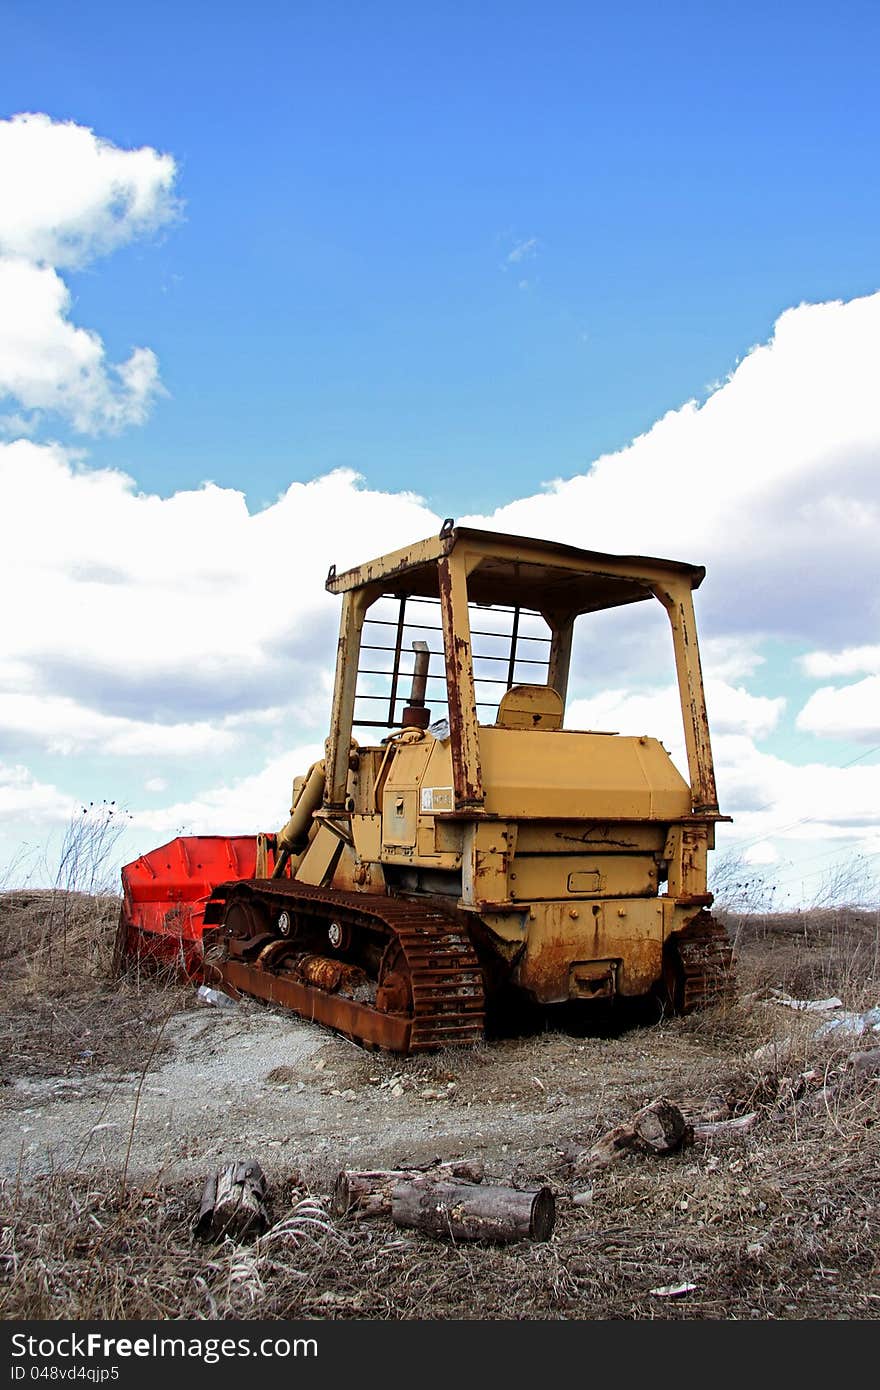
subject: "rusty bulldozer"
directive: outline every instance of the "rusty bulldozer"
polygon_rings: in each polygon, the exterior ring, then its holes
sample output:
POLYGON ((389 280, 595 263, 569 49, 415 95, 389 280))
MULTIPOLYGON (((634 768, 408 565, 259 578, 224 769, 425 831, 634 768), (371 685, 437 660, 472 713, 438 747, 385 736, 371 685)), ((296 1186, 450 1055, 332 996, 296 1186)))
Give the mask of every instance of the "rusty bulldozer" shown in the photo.
POLYGON ((181 837, 125 866, 118 954, 176 956, 191 971, 233 995, 257 996, 336 1029, 363 1044, 404 1054, 475 1042, 484 1036, 488 1005, 501 996, 543 1006, 659 997, 672 1012, 689 1012, 725 997, 732 989, 732 956, 726 933, 710 912, 706 862, 719 819, 692 598, 705 569, 664 559, 607 555, 553 543, 464 528, 447 521, 438 535, 342 574, 331 568, 326 587, 343 598, 331 722, 324 758, 295 781, 291 818, 278 833, 238 837, 181 837), (688 761, 687 782, 657 739, 563 728, 575 618, 652 598, 663 604, 670 622, 688 761))

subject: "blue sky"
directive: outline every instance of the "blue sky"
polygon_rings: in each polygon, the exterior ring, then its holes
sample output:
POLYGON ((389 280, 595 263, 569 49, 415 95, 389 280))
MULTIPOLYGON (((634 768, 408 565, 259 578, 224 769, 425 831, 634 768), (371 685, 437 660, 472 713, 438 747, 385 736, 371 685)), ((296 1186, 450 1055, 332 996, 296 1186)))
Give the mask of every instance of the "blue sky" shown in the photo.
POLYGON ((880 12, 873 5, 391 5, 120 6, 7 3, 0 88, 7 111, 38 110, 87 125, 124 147, 148 144, 175 154, 185 217, 155 245, 135 245, 71 278, 82 322, 99 324, 110 353, 125 354, 135 332, 157 352, 168 392, 145 429, 92 449, 94 461, 127 465, 142 484, 165 494, 208 477, 245 490, 252 505, 270 502, 289 479, 351 465, 384 487, 414 487, 442 514, 461 511, 464 486, 470 506, 488 509, 547 478, 574 474, 727 374, 789 304, 861 295, 876 288, 880 194, 875 169, 880 107, 875 94, 880 12))
MULTIPOLYGON (((875 5, 520 4, 149 6, 4 4, 0 119, 43 112, 45 143, 7 178, 29 132, 12 122, 0 171, 0 469, 22 552, 8 582, 29 593, 29 625, 8 613, 0 662, 0 846, 7 861, 61 825, 73 803, 112 797, 131 808, 141 848, 178 829, 265 828, 285 819, 288 781, 323 738, 335 609, 321 588, 329 561, 352 563, 428 532, 447 514, 603 549, 674 554, 710 569, 698 599, 722 789, 737 813, 736 842, 760 845, 756 859, 810 873, 810 857, 880 851, 880 612, 875 543, 880 487, 880 201, 876 75, 880 13, 875 5), (89 130, 116 151, 116 173, 101 173, 89 130), (139 222, 118 190, 138 185, 147 211, 139 222), (64 211, 51 205, 64 173, 75 174, 64 211), (84 238, 77 255, 64 248, 65 226, 84 238), (71 124, 83 135, 75 149, 61 141, 71 124), (775 832, 805 817, 808 834, 775 832)), ((663 718, 662 681, 641 629, 609 647, 577 694, 595 714, 663 718)))

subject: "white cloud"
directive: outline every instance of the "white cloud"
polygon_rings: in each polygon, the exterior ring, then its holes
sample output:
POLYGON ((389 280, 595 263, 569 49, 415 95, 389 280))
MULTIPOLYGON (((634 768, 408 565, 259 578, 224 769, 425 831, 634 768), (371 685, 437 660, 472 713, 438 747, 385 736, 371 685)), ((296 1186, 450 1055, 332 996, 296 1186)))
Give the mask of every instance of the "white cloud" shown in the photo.
POLYGON ((752 676, 765 664, 766 657, 756 649, 761 637, 757 635, 750 637, 720 637, 706 636, 701 643, 701 659, 704 676, 727 682, 745 679, 752 676))
POLYGON ((775 731, 786 705, 785 697, 753 696, 741 686, 734 687, 726 682, 709 677, 705 682, 707 703, 711 728, 719 734, 744 733, 758 740, 766 739, 775 731))
POLYGON ((166 499, 137 493, 132 480, 117 472, 77 469, 62 448, 21 441, 0 446, 0 512, 14 519, 0 551, 0 581, 8 592, 27 592, 27 605, 6 605, 0 617, 0 690, 64 697, 103 716, 118 716, 150 724, 198 726, 203 718, 229 731, 252 722, 276 723, 295 705, 299 723, 318 732, 326 724, 330 682, 340 603, 325 592, 324 581, 332 561, 341 568, 364 560, 364 535, 377 553, 439 529, 439 520, 412 496, 372 493, 351 473, 335 473, 309 484, 294 484, 267 510, 250 516, 242 494, 210 485, 166 499))
POLYGON ((294 777, 303 774, 312 763, 324 756, 322 741, 285 750, 257 772, 202 791, 188 801, 179 801, 160 809, 135 813, 132 824, 136 831, 148 830, 158 835, 174 835, 180 833, 252 834, 279 829, 287 821, 294 777))
POLYGON ((227 751, 235 742, 234 735, 205 721, 167 724, 105 715, 64 696, 25 695, 0 690, 0 744, 14 741, 20 747, 29 743, 66 758, 88 750, 98 750, 105 755, 129 757, 162 756, 179 757, 227 751))
POLYGON ((506 260, 507 265, 517 265, 525 260, 534 258, 537 253, 539 243, 538 238, 533 236, 515 245, 507 255, 506 260))
MULTIPOLYGON (((667 686, 654 691, 608 690, 596 696, 572 700, 566 718, 566 726, 633 735, 649 734, 662 740, 682 769, 686 768, 682 718, 677 687, 667 686)), ((709 678, 705 683, 711 730, 715 735, 742 734, 754 739, 765 739, 775 730, 785 705, 785 699, 754 696, 741 687, 734 687, 723 681, 709 678)))
POLYGON ((864 673, 873 674, 880 674, 880 645, 875 644, 848 648, 838 652, 817 651, 809 653, 800 659, 801 666, 806 675, 819 679, 841 675, 847 675, 864 673))
POLYGON ((764 865, 777 864, 780 860, 780 855, 776 846, 771 841, 765 840, 747 848, 743 856, 746 863, 756 865, 764 865))
POLYGON ((176 168, 174 159, 149 147, 125 151, 73 122, 55 122, 43 113, 24 113, 0 122, 0 183, 4 191, 0 204, 0 254, 58 267, 78 267, 164 225, 177 213, 173 190, 176 168))
POLYGON ((24 115, 0 122, 0 386, 0 399, 17 403, 2 422, 4 432, 33 433, 36 413, 50 412, 67 420, 76 430, 84 433, 111 432, 143 421, 160 389, 157 360, 150 348, 136 347, 122 363, 109 364, 100 335, 70 321, 71 294, 56 270, 77 267, 161 226, 176 214, 172 191, 176 170, 174 160, 151 149, 121 150, 74 123, 53 122, 46 115, 24 115))
POLYGON ((0 822, 8 822, 15 828, 21 825, 42 826, 65 823, 81 806, 75 799, 59 791, 55 786, 40 781, 22 764, 8 764, 0 761, 0 822))
POLYGON ((872 675, 856 683, 841 687, 825 686, 814 692, 798 715, 796 721, 798 729, 825 737, 844 737, 859 740, 880 740, 880 675, 872 675))
POLYGON ((136 348, 126 362, 116 366, 108 364, 103 343, 96 333, 75 326, 69 321, 70 291, 53 269, 18 259, 0 258, 0 397, 11 396, 27 411, 51 411, 63 416, 80 432, 114 431, 144 421, 159 388, 157 359, 150 349, 136 348))
POLYGON ((880 293, 851 301, 799 306, 780 315, 771 342, 753 349, 724 384, 701 405, 692 401, 670 412, 624 450, 600 458, 585 473, 498 509, 489 520, 496 529, 557 539, 596 550, 664 555, 706 564, 709 574, 696 602, 714 637, 786 636, 815 641, 863 641, 866 623, 880 619, 875 546, 880 516, 876 461, 880 447, 880 402, 876 366, 880 352, 880 293))
POLYGON ((752 740, 743 735, 723 735, 713 742, 723 810, 733 815, 736 823, 720 835, 727 848, 767 839, 819 840, 834 839, 877 841, 880 830, 880 766, 862 764, 843 768, 814 763, 794 766, 775 754, 757 748, 752 740))

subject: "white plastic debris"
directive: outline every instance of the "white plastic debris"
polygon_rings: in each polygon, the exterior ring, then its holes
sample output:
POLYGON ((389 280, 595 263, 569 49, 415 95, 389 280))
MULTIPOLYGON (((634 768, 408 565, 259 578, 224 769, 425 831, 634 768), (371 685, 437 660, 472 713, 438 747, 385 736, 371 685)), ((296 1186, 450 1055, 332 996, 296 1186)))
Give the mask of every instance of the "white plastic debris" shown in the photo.
POLYGON ((829 1012, 843 1007, 843 1002, 839 997, 833 996, 825 999, 815 1000, 805 1000, 797 999, 774 990, 774 1003, 799 1011, 810 1012, 829 1012))
POLYGON ((227 994, 205 985, 199 985, 197 992, 197 999, 201 1004, 225 1008, 232 1008, 236 1007, 235 1001, 227 994))
POLYGON ((675 1285, 667 1285, 655 1287, 650 1290, 652 1296, 674 1298, 681 1297, 697 1290, 697 1285, 693 1283, 682 1283, 675 1285))
POLYGON ((880 1006, 875 1006, 861 1013, 847 1011, 835 1017, 826 1021, 816 1030, 814 1037, 828 1036, 837 1033, 844 1035, 859 1036, 869 1030, 880 1033, 880 1006))

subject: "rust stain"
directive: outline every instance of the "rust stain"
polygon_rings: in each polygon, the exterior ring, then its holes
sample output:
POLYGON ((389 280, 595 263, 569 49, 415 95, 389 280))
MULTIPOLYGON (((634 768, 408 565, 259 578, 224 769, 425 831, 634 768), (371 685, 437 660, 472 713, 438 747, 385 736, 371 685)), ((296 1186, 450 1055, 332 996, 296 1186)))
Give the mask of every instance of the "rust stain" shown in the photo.
POLYGON ((291 958, 287 963, 287 967, 303 981, 317 988, 330 993, 354 994, 366 984, 367 978, 364 971, 358 967, 340 960, 331 959, 313 954, 304 954, 291 958))
POLYGON ((662 969, 662 939, 659 919, 655 935, 630 928, 627 917, 613 915, 613 902, 606 905, 606 918, 590 915, 568 922, 569 904, 553 905, 565 912, 565 920, 548 914, 542 927, 532 925, 526 950, 516 969, 517 984, 535 994, 540 1003, 557 1003, 572 998, 607 997, 597 988, 583 984, 593 970, 597 979, 604 976, 613 963, 614 986, 624 995, 647 993, 660 980, 662 969), (571 972, 580 970, 580 980, 571 972))
POLYGON ((230 986, 242 993, 250 994, 284 1006, 306 1018, 310 1018, 356 1038, 369 1045, 374 1045, 394 1052, 405 1053, 410 1051, 411 1020, 397 1015, 379 1013, 372 1007, 336 994, 329 994, 285 975, 274 975, 237 961, 228 961, 223 968, 224 987, 230 986))
POLYGON ((464 682, 470 682, 470 644, 454 632, 455 617, 450 566, 448 560, 444 558, 438 562, 438 587, 444 619, 444 635, 451 635, 451 667, 447 679, 448 712, 454 789, 457 805, 482 802, 482 787, 470 777, 465 754, 466 737, 476 737, 476 729, 466 728, 462 696, 464 682))
POLYGON ((411 988, 409 980, 402 972, 394 971, 387 975, 377 990, 376 999, 376 1008, 384 1013, 404 1013, 411 1005, 411 988))

